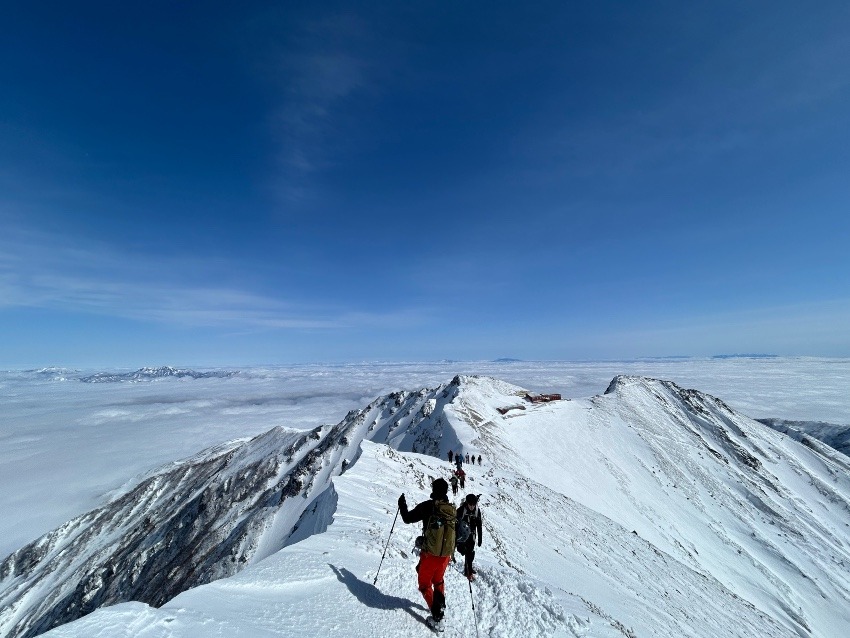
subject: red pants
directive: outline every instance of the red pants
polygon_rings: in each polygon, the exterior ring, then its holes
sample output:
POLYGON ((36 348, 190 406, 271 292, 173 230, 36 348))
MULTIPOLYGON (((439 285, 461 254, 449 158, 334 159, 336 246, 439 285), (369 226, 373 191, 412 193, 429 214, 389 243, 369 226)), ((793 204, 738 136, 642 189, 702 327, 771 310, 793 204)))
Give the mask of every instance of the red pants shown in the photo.
POLYGON ((423 596, 429 610, 433 609, 435 590, 439 594, 437 597, 441 602, 444 601, 444 573, 449 563, 450 557, 435 556, 424 552, 420 556, 420 561, 417 568, 418 574, 418 583, 419 589, 423 596))

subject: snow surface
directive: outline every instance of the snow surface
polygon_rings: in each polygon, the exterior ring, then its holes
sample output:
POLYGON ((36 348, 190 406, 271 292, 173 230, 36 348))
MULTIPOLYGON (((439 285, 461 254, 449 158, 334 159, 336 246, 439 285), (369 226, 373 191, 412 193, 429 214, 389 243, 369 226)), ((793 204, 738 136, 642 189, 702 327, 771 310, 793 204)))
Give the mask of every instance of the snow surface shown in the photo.
POLYGON ((447 448, 481 451, 485 466, 467 466, 469 491, 482 494, 485 528, 484 545, 478 554, 479 578, 471 587, 456 570, 447 573, 448 636, 555 637, 722 636, 846 636, 850 619, 850 460, 827 447, 809 448, 734 411, 720 400, 661 381, 631 376, 616 378, 605 395, 533 406, 501 415, 496 408, 516 404, 521 388, 487 378, 462 378, 457 395, 421 391, 374 402, 356 416, 382 444, 363 441, 359 458, 331 481, 336 498, 319 499, 315 516, 331 524, 275 552, 236 575, 186 591, 158 609, 138 603, 125 603, 102 609, 45 635, 70 637, 125 636, 164 637, 213 636, 420 635, 426 614, 415 584, 413 541, 419 526, 396 523, 376 585, 372 585, 392 523, 398 494, 405 491, 411 504, 427 497, 431 478, 448 475, 447 448), (396 450, 430 448, 434 456, 396 450))

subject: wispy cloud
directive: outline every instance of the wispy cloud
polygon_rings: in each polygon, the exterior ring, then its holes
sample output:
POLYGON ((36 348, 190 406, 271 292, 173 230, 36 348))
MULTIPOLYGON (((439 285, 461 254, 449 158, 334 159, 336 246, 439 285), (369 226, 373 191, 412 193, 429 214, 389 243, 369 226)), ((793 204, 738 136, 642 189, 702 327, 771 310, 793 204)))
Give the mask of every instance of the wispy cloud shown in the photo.
POLYGON ((364 22, 352 15, 342 14, 301 25, 299 36, 289 40, 287 48, 275 50, 273 63, 267 71, 273 76, 268 80, 280 86, 279 107, 271 114, 271 127, 280 144, 280 160, 282 175, 278 187, 284 198, 291 201, 303 199, 309 195, 310 188, 305 182, 314 174, 333 165, 335 151, 344 135, 337 122, 344 100, 369 83, 371 63, 362 43, 368 40, 368 28, 364 22))
POLYGON ((661 320, 656 318, 654 325, 637 325, 620 330, 610 329, 603 333, 589 334, 583 338, 584 345, 593 348, 609 348, 611 352, 628 353, 632 356, 668 354, 708 355, 735 352, 761 352, 791 355, 847 356, 850 335, 850 298, 836 298, 827 300, 752 307, 731 311, 720 311, 712 313, 693 313, 661 320))
MULTIPOLYGON (((821 135, 835 126, 835 120, 820 113, 844 94, 850 86, 850 71, 844 61, 850 53, 850 41, 846 36, 843 19, 813 39, 782 40, 775 35, 765 36, 766 21, 759 19, 721 35, 686 72, 669 78, 669 85, 652 85, 652 91, 635 90, 622 96, 623 103, 618 109, 587 113, 580 117, 544 122, 534 120, 516 134, 514 153, 526 158, 528 168, 522 175, 523 179, 562 180, 565 170, 580 177, 603 177, 607 180, 627 180, 648 170, 665 169, 678 173, 683 166, 707 166, 755 149, 771 148, 821 135)), ((773 25, 777 34, 784 28, 773 25)), ((775 16, 766 23, 783 18, 775 16)))
MULTIPOLYGON (((39 308, 92 314, 191 327, 219 327, 233 330, 340 329, 368 326, 408 325, 417 321, 418 312, 401 310, 386 314, 364 312, 357 308, 336 307, 322 303, 273 297, 237 288, 192 281, 180 273, 204 271, 204 260, 185 257, 168 257, 129 253, 107 245, 75 239, 72 246, 66 240, 46 233, 7 227, 0 243, 0 309, 23 308, 39 308)), ((207 272, 206 282, 215 278, 216 273, 207 272)), ((228 270, 226 266, 218 266, 219 270, 228 270)))

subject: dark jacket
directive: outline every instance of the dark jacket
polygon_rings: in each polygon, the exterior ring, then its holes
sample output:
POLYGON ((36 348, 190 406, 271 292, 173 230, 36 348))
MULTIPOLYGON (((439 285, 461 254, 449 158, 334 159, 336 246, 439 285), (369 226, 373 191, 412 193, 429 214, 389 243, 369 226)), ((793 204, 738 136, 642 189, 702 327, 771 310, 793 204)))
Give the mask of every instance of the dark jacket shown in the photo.
POLYGON ((423 536, 428 519, 433 512, 435 499, 429 499, 416 505, 412 510, 408 511, 406 507, 400 507, 399 512, 404 523, 408 524, 418 522, 422 522, 423 526, 423 536))
POLYGON ((474 543, 477 532, 477 543, 480 547, 483 537, 482 524, 482 517, 480 507, 476 506, 475 510, 470 511, 464 502, 457 510, 456 514, 458 521, 465 520, 472 530, 472 534, 469 542, 474 543))

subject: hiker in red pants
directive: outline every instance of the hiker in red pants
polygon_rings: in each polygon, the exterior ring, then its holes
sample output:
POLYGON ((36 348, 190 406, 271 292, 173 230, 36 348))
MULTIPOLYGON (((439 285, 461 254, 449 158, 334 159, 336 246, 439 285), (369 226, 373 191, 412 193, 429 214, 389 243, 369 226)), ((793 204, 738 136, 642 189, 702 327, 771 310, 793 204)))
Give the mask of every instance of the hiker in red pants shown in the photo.
POLYGON ((401 517, 405 524, 423 522, 423 535, 417 539, 417 545, 421 550, 419 563, 417 567, 419 589, 432 615, 425 621, 431 628, 439 632, 445 631, 443 618, 445 606, 444 574, 455 548, 455 532, 456 512, 453 504, 448 501, 448 482, 442 478, 438 478, 432 482, 431 498, 418 504, 409 512, 404 494, 399 497, 398 504, 401 517))

